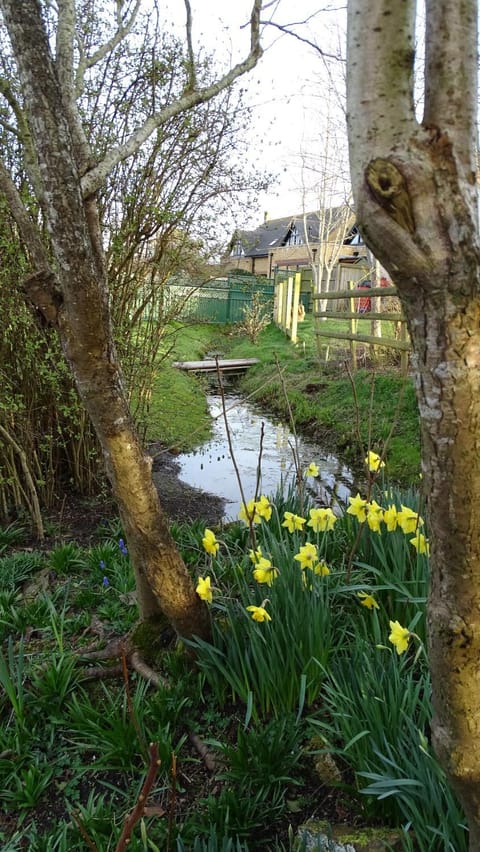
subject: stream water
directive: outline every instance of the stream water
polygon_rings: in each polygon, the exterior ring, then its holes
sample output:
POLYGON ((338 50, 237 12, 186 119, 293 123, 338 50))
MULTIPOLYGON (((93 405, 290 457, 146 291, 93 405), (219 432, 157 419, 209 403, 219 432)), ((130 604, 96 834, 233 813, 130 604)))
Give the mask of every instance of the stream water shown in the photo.
MULTIPOLYGON (((273 498, 282 482, 286 485, 294 480, 295 470, 292 448, 295 444, 294 437, 286 424, 267 416, 239 395, 227 395, 226 400, 227 416, 235 461, 240 472, 245 499, 250 500, 255 494, 262 426, 264 430, 262 446, 260 493, 273 498)), ((211 439, 194 452, 177 456, 176 461, 180 464, 179 479, 192 486, 221 497, 226 501, 225 518, 231 520, 237 517, 241 503, 240 491, 231 456, 220 395, 210 394, 207 399, 213 422, 213 434, 211 439)), ((313 461, 319 467, 319 477, 308 481, 312 495, 319 505, 336 506, 346 503, 353 486, 353 473, 337 457, 308 439, 298 438, 298 449, 302 471, 313 461)))

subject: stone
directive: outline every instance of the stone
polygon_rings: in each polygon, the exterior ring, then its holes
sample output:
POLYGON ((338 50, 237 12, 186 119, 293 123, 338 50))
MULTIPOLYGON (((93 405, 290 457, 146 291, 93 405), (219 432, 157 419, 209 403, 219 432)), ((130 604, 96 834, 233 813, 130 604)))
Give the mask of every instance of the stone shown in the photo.
POLYGON ((393 852, 400 851, 403 847, 402 835, 400 831, 387 828, 360 828, 352 826, 333 826, 325 821, 310 820, 298 828, 295 852, 393 852))

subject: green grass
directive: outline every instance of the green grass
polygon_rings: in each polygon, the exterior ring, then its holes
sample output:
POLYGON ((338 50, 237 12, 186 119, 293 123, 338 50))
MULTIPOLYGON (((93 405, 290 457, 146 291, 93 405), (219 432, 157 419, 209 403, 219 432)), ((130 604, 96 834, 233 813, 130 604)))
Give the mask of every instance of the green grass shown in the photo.
MULTIPOLYGON (((166 339, 167 357, 161 362, 148 414, 147 438, 187 451, 202 443, 209 435, 210 421, 205 400, 205 386, 201 380, 170 367, 173 360, 195 360, 213 352, 225 357, 257 357, 261 363, 248 371, 241 383, 240 388, 273 413, 288 419, 290 405, 297 429, 310 435, 354 466, 362 463, 364 450, 369 445, 378 452, 382 451, 395 420, 395 426, 386 450, 391 479, 404 484, 417 481, 420 468, 420 446, 418 411, 411 379, 403 379, 398 366, 358 369, 350 378, 346 365, 344 349, 340 360, 333 341, 330 345, 330 359, 327 363, 317 354, 312 317, 299 325, 299 341, 294 346, 273 323, 262 331, 256 344, 252 344, 246 335, 236 333, 235 327, 201 324, 174 327, 166 339)), ((337 330, 346 325, 343 320, 327 320, 328 327, 337 330)))
MULTIPOLYGON (((240 342, 229 351, 232 357, 249 354, 259 358, 262 364, 250 369, 242 381, 242 390, 278 414, 288 417, 287 396, 297 428, 308 433, 352 463, 362 463, 364 449, 369 445, 378 451, 382 451, 395 421, 395 427, 387 448, 390 478, 403 483, 417 481, 420 468, 420 445, 418 412, 412 380, 402 378, 398 367, 380 367, 375 370, 359 369, 350 376, 344 358, 340 361, 326 363, 318 358, 315 346, 312 319, 308 317, 300 331, 298 344, 292 345, 278 328, 271 325, 260 337, 259 344, 253 348, 247 341, 240 342)), ((341 324, 341 320, 329 320, 332 329, 341 324)))
MULTIPOLYGON (((325 819, 339 814, 353 826, 392 826, 402 838, 404 852, 411 850, 411 826, 417 852, 467 852, 467 840, 462 814, 429 743, 432 710, 424 639, 428 557, 415 551, 403 529, 374 531, 367 522, 358 540, 358 518, 346 513, 322 531, 300 521, 293 533, 285 524, 285 510, 308 520, 311 508, 292 488, 287 496, 272 503, 271 518, 263 501, 263 520, 256 525, 256 545, 278 570, 272 586, 254 578, 248 530, 242 523, 216 530, 219 548, 213 557, 202 549, 203 523, 171 527, 194 580, 211 577, 213 641, 162 645, 153 662, 164 678, 158 688, 132 672, 102 679, 80 661, 81 647, 129 633, 137 616, 129 596, 134 586, 133 570, 119 529, 86 550, 71 543, 40 554, 15 552, 21 541, 11 542, 0 560, 0 572, 9 582, 0 598, 0 623, 4 627, 0 652, 0 786, 4 793, 0 813, 0 844, 6 852, 27 848, 35 852, 115 852, 126 814, 132 813, 148 770, 149 743, 157 743, 160 763, 142 819, 135 826, 128 848, 198 852, 293 852, 296 827, 309 818, 325 819), (407 650, 397 655, 388 637, 392 618, 410 631, 407 650), (320 570, 303 566, 295 558, 307 544, 316 547, 320 570), (208 770, 192 741, 193 734, 215 762, 208 770), (266 609, 271 621, 251 619, 249 605, 266 609), (378 609, 361 604, 366 594, 376 599, 378 609), (331 767, 328 780, 318 774, 318 765, 331 767), (350 568, 345 567, 355 539, 357 548, 350 568), (185 645, 197 647, 195 666, 185 645), (32 581, 43 576, 32 601, 32 581)), ((373 492, 380 504, 418 506, 418 494, 390 490, 382 480, 373 492)))

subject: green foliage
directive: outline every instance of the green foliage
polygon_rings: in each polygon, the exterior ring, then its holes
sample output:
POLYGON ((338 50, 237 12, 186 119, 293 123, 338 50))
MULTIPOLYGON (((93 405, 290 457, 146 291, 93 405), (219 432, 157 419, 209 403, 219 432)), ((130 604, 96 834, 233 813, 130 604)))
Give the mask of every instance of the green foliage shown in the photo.
MULTIPOLYGON (((130 673, 128 679, 85 682, 83 669, 68 648, 81 645, 92 614, 104 630, 127 633, 136 614, 129 597, 135 581, 119 527, 87 552, 73 545, 56 549, 57 587, 24 600, 21 587, 51 558, 27 554, 33 562, 16 565, 12 555, 0 558, 0 566, 10 583, 0 596, 0 619, 6 642, 0 657, 0 786, 8 792, 3 803, 12 827, 0 837, 4 848, 14 850, 27 842, 34 851, 84 849, 84 838, 71 812, 78 813, 84 830, 100 850, 114 850, 125 814, 132 809, 145 777, 148 742, 158 742, 162 761, 150 800, 165 810, 164 817, 145 816, 136 827, 130 846, 134 850, 174 848, 203 850, 294 849, 288 827, 292 804, 309 816, 335 795, 354 812, 354 819, 376 824, 380 821, 403 829, 405 850, 424 852, 467 852, 467 835, 461 811, 430 746, 432 710, 424 638, 428 556, 416 553, 409 534, 381 523, 378 533, 351 513, 340 514, 329 529, 317 532, 305 523, 290 533, 285 512, 310 519, 311 504, 293 489, 275 499, 271 516, 255 523, 255 545, 279 572, 270 585, 255 581, 248 526, 237 522, 215 532, 220 546, 215 557, 203 550, 204 523, 174 525, 173 532, 195 576, 212 577, 213 643, 194 642, 198 655, 195 668, 182 645, 164 650, 158 660, 166 685, 154 688, 130 673), (188 737, 193 731, 216 758, 215 783, 207 783, 188 737), (307 780, 321 756, 335 761, 336 773, 326 787, 307 780), (408 630, 407 649, 400 654, 389 638, 392 619, 408 630), (297 558, 307 542, 316 547, 318 561, 302 568, 297 558), (263 606, 272 620, 254 621, 245 606, 263 606), (172 754, 177 756, 176 809, 172 809, 172 754), (57 804, 48 826, 38 819, 53 798, 57 804), (326 563, 330 573, 315 573, 315 565, 326 563), (21 639, 28 627, 34 639, 21 639), (194 790, 190 778, 200 778, 194 790)), ((389 504, 422 512, 415 490, 396 492, 380 477, 371 494, 385 509, 389 504)))

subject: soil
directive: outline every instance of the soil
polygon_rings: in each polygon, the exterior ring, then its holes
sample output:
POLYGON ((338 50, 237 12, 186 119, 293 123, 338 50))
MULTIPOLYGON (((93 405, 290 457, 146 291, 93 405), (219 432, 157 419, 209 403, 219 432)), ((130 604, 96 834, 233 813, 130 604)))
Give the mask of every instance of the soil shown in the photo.
MULTIPOLYGON (((148 449, 153 458, 153 480, 159 492, 162 508, 170 521, 183 522, 203 520, 208 527, 214 527, 220 524, 224 515, 225 501, 217 496, 192 487, 178 478, 180 467, 174 456, 159 444, 154 444, 148 449)), ((115 503, 110 497, 86 498, 71 494, 65 496, 59 506, 48 513, 45 525, 45 540, 42 547, 47 550, 59 542, 72 541, 81 546, 88 547, 97 539, 100 529, 119 516, 115 503)), ((27 543, 38 550, 39 543, 33 540, 27 543)))
POLYGON ((163 508, 170 520, 181 521, 193 521, 201 518, 210 527, 220 524, 225 512, 225 501, 219 497, 195 488, 178 479, 180 465, 176 462, 173 454, 164 450, 160 444, 152 444, 148 449, 153 458, 153 480, 158 490, 163 508))

